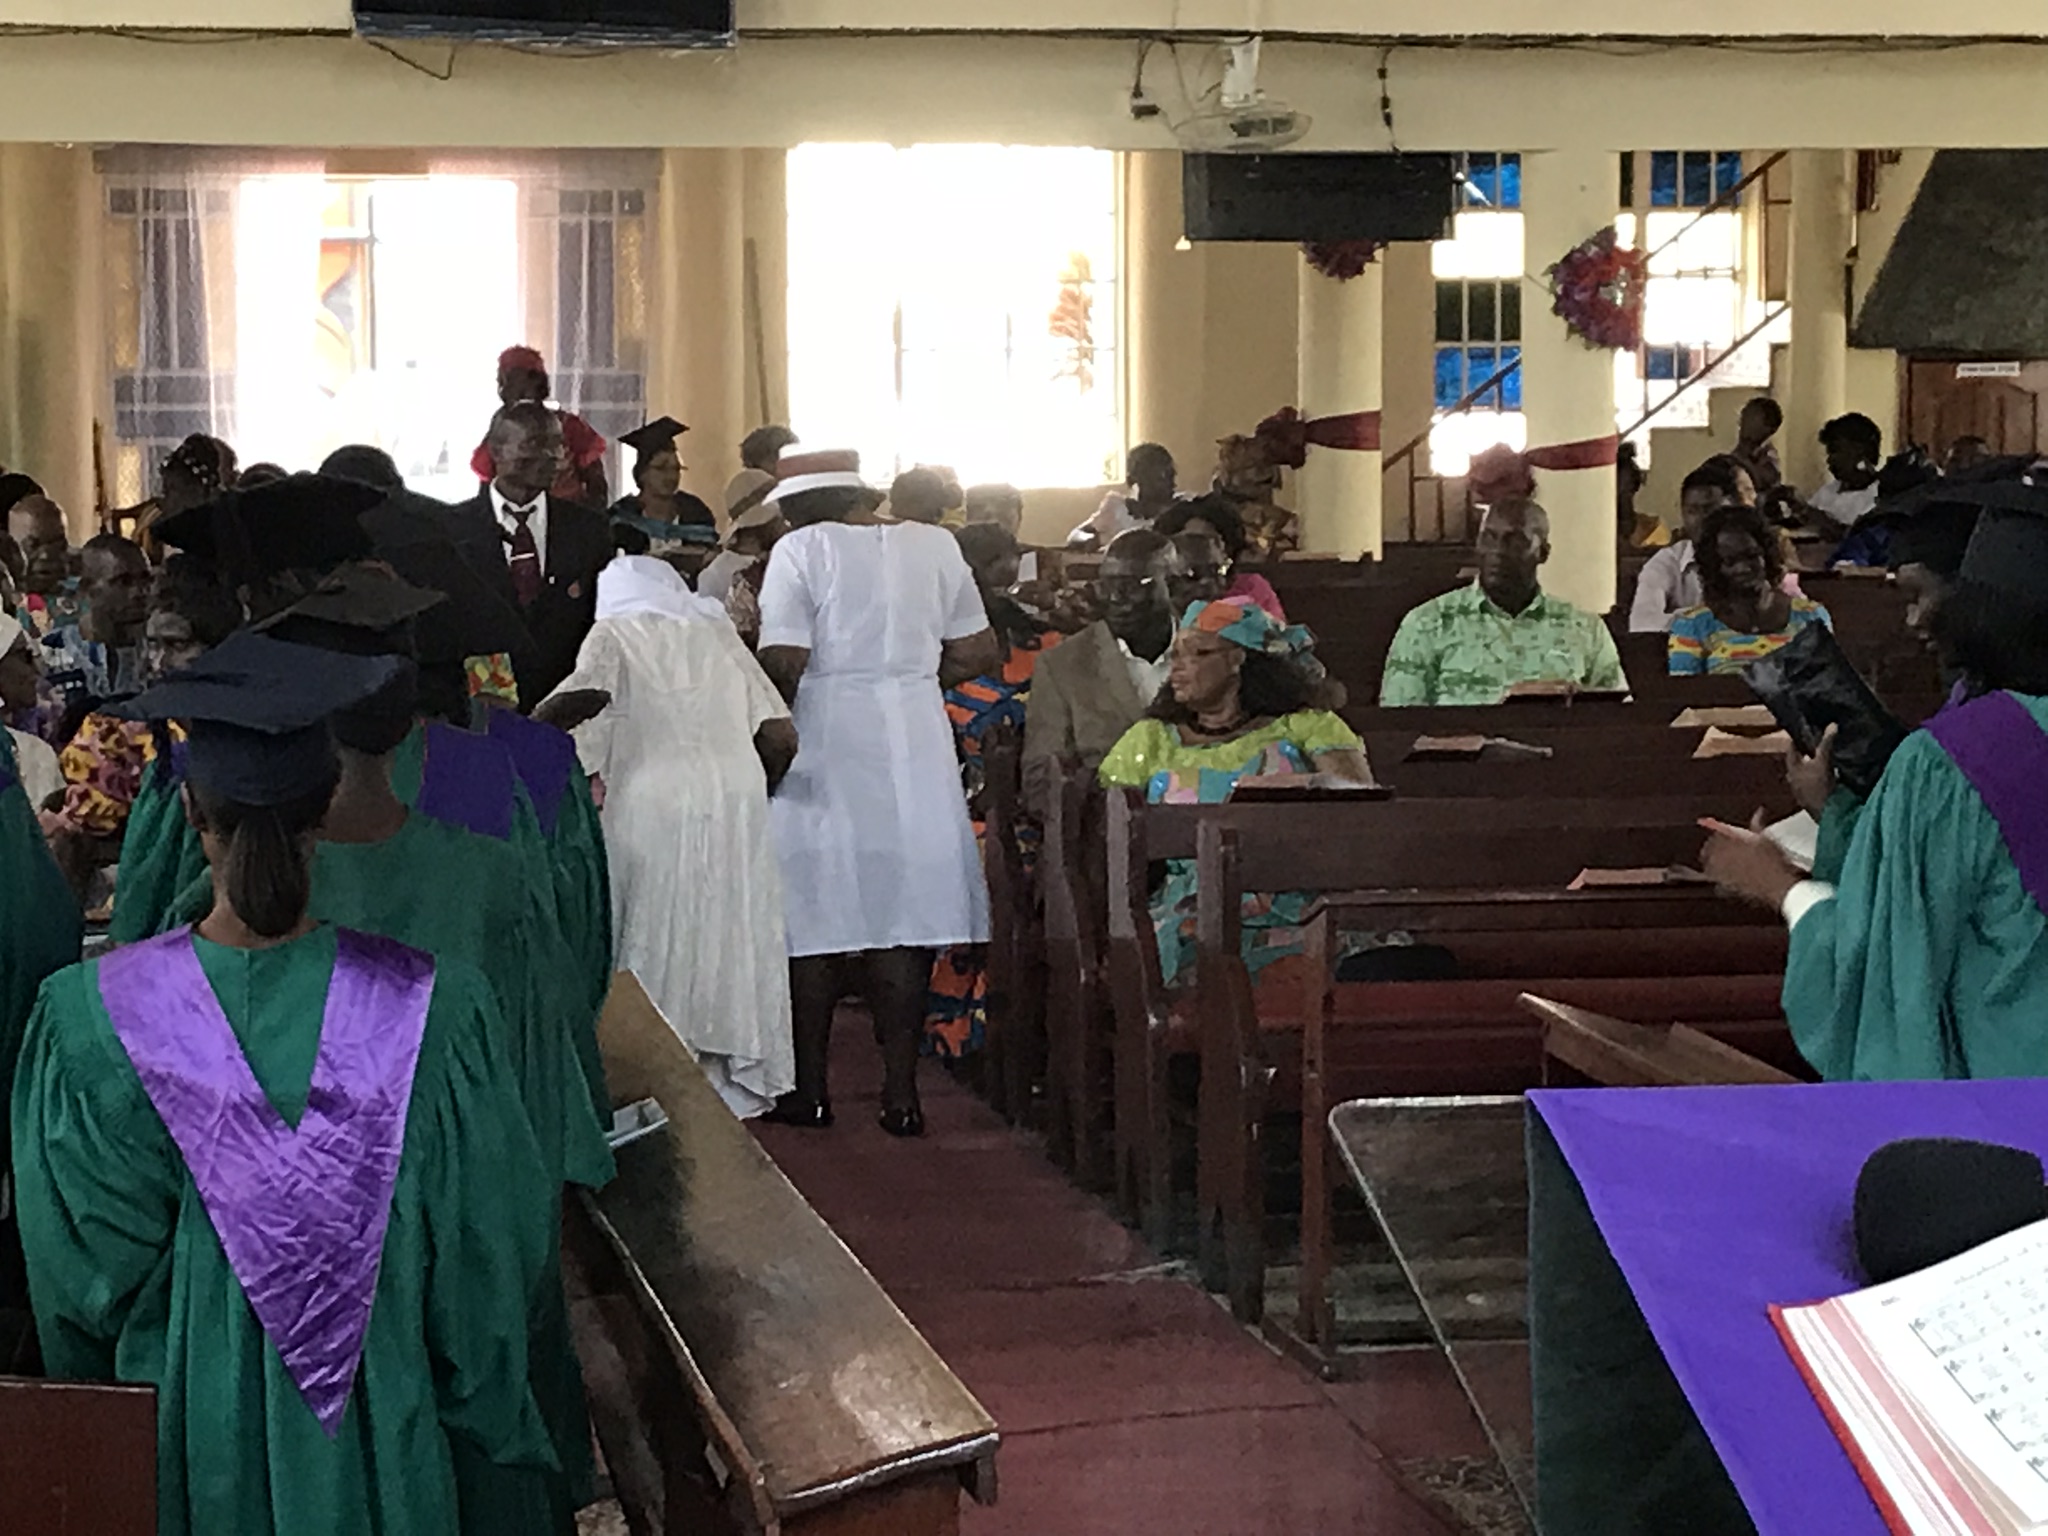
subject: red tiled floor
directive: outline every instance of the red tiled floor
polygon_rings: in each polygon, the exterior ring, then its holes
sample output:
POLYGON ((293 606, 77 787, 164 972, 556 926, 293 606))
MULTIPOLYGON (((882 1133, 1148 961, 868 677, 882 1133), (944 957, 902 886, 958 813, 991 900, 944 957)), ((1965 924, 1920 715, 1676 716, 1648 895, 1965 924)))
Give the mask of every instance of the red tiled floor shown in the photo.
POLYGON ((998 1460, 999 1501, 992 1509, 969 1508, 963 1513, 963 1536, 1447 1536, 1449 1530, 1377 1463, 1336 1414, 1312 1408, 1220 1412, 1019 1435, 1006 1440, 998 1460))
POLYGON ((931 1292, 904 1299, 903 1309, 1009 1434, 1073 1425, 1222 1410, 1314 1407, 1324 1402, 1309 1375, 1271 1355, 1234 1323, 1223 1309, 1191 1286, 1170 1280, 1148 1280, 1017 1293, 931 1292))
POLYGON ((997 1419, 1005 1440, 998 1458, 999 1505, 965 1513, 964 1536, 1445 1536, 1451 1530, 1404 1488, 1386 1463, 1401 1456, 1484 1455, 1485 1443, 1444 1363, 1420 1350, 1370 1359, 1363 1381, 1327 1388, 1265 1347, 1192 1284, 1134 1274, 1155 1260, 1103 1205, 1066 1182, 1028 1135, 1013 1130, 931 1062, 921 1076, 929 1136, 913 1143, 888 1138, 873 1124, 880 1065, 865 1018, 849 1014, 835 1031, 833 1070, 838 1125, 823 1133, 759 1126, 759 1141, 997 1419))

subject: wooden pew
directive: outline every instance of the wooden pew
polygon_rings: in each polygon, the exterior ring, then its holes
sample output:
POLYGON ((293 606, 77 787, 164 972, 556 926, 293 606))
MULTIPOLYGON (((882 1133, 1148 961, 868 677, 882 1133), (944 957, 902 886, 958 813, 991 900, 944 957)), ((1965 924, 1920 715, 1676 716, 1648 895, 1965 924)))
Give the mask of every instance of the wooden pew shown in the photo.
POLYGON ((990 941, 988 945, 984 1090, 993 1108, 1014 1123, 1032 1120, 1035 1089, 1045 1069, 1045 950, 1040 889, 1024 842, 1037 836, 1021 803, 1021 732, 1004 725, 991 731, 983 743, 984 803, 983 863, 990 896, 990 941))
POLYGON ((1555 1085, 1560 1067, 1595 1085, 1640 1087, 1727 1084, 1793 1083, 1803 1080, 1690 1025, 1677 1023, 1655 1026, 1631 1023, 1533 994, 1523 994, 1518 1003, 1543 1026, 1544 1084, 1555 1085))
POLYGON ((679 1536, 782 1533, 798 1536, 955 1536, 962 1487, 983 1503, 993 1501, 996 1425, 724 1105, 633 977, 617 977, 599 1028, 608 1080, 622 1103, 654 1097, 669 1117, 666 1128, 619 1149, 619 1177, 601 1193, 580 1192, 565 1213, 565 1257, 571 1278, 572 1314, 600 1442, 634 1531, 679 1536))
MULTIPOLYGON (((1699 797, 1593 802, 1399 802, 1377 805, 1150 807, 1110 796, 1112 878, 1110 955, 1117 1001, 1118 1185, 1156 1236, 1170 1192, 1165 1169, 1165 1058, 1189 1045, 1185 1000, 1179 1018, 1157 994, 1144 870, 1152 857, 1181 857, 1200 838, 1199 971, 1192 1028, 1203 1058, 1199 1127, 1198 1208, 1205 1270, 1248 1321, 1261 1315, 1263 1195, 1257 1139, 1279 1064, 1294 1054, 1304 1114, 1317 1139, 1304 1145, 1306 1179, 1320 1171, 1320 1098, 1325 1067, 1341 1067, 1347 1096, 1518 1090, 1540 1080, 1539 1032, 1515 1005, 1530 981, 1556 979, 1570 1000, 1628 1010, 1670 998, 1680 1017, 1759 1019, 1758 1030, 1773 1028, 1783 936, 1742 909, 1694 889, 1564 891, 1579 866, 1663 865, 1689 858, 1698 848, 1697 815, 1734 810, 1699 797), (1404 930, 1473 954, 1472 969, 1455 982, 1333 983, 1329 939, 1297 998, 1255 997, 1237 945, 1243 890, 1337 891, 1382 880, 1387 886, 1333 903, 1354 926, 1404 930), (1685 927, 1677 912, 1706 912, 1733 931, 1718 955, 1693 958, 1707 974, 1677 977, 1648 945, 1649 933, 1685 927), (1730 957, 1751 968, 1727 984, 1717 974, 1730 957), (1324 1035, 1356 1051, 1325 1052, 1324 1035)), ((1325 1216, 1318 1187, 1305 1189, 1305 1236, 1325 1216)))
POLYGON ((157 1536, 155 1389, 149 1387, 48 1381, 18 1377, 0 1377, 0 1525, 23 1536, 157 1536))

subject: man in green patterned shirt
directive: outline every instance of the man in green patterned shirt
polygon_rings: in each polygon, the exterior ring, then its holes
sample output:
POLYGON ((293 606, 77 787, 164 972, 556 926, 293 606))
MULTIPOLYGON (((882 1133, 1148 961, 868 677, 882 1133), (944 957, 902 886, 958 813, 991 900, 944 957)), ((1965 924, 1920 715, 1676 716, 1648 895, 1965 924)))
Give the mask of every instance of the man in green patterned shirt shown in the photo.
POLYGON ((1550 556, 1549 514, 1534 501, 1506 501, 1487 510, 1475 545, 1480 574, 1474 584, 1417 606, 1403 618, 1386 660, 1380 702, 1387 706, 1496 704, 1514 685, 1533 682, 1567 683, 1596 691, 1627 687, 1614 640, 1602 620, 1540 590, 1539 569, 1550 556))

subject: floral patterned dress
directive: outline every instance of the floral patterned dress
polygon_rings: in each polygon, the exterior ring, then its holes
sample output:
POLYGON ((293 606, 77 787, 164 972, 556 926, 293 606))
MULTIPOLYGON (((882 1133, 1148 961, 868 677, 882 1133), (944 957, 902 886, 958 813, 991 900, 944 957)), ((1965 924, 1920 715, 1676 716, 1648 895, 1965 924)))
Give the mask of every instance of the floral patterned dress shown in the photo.
MULTIPOLYGON (((1308 773, 1318 753, 1362 749, 1360 738, 1336 715, 1327 711, 1303 709, 1232 739, 1206 746, 1183 743, 1176 726, 1154 719, 1144 719, 1130 729, 1102 762, 1098 780, 1107 787, 1143 788, 1149 804, 1214 804, 1226 802, 1242 777, 1308 773)), ((1191 971, 1195 955, 1196 871, 1192 860, 1169 860, 1166 879, 1153 898, 1151 910, 1164 981, 1170 986, 1191 971)), ((1302 927, 1311 899, 1302 893, 1246 893, 1242 913, 1242 942, 1245 961, 1254 976, 1273 961, 1305 951, 1302 927)))

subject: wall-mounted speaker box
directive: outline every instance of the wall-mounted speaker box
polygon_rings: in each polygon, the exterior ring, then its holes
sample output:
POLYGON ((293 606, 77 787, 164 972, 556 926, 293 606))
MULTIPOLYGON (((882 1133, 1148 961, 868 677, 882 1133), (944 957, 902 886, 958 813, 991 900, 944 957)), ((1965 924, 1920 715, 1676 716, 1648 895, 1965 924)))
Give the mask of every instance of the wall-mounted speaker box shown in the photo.
POLYGON ((1192 241, 1425 241, 1447 236, 1456 206, 1456 156, 1443 154, 1315 153, 1185 154, 1183 160, 1185 234, 1192 241))
POLYGON ((588 43, 674 47, 730 47, 734 38, 734 0, 356 0, 356 30, 370 36, 588 43))

